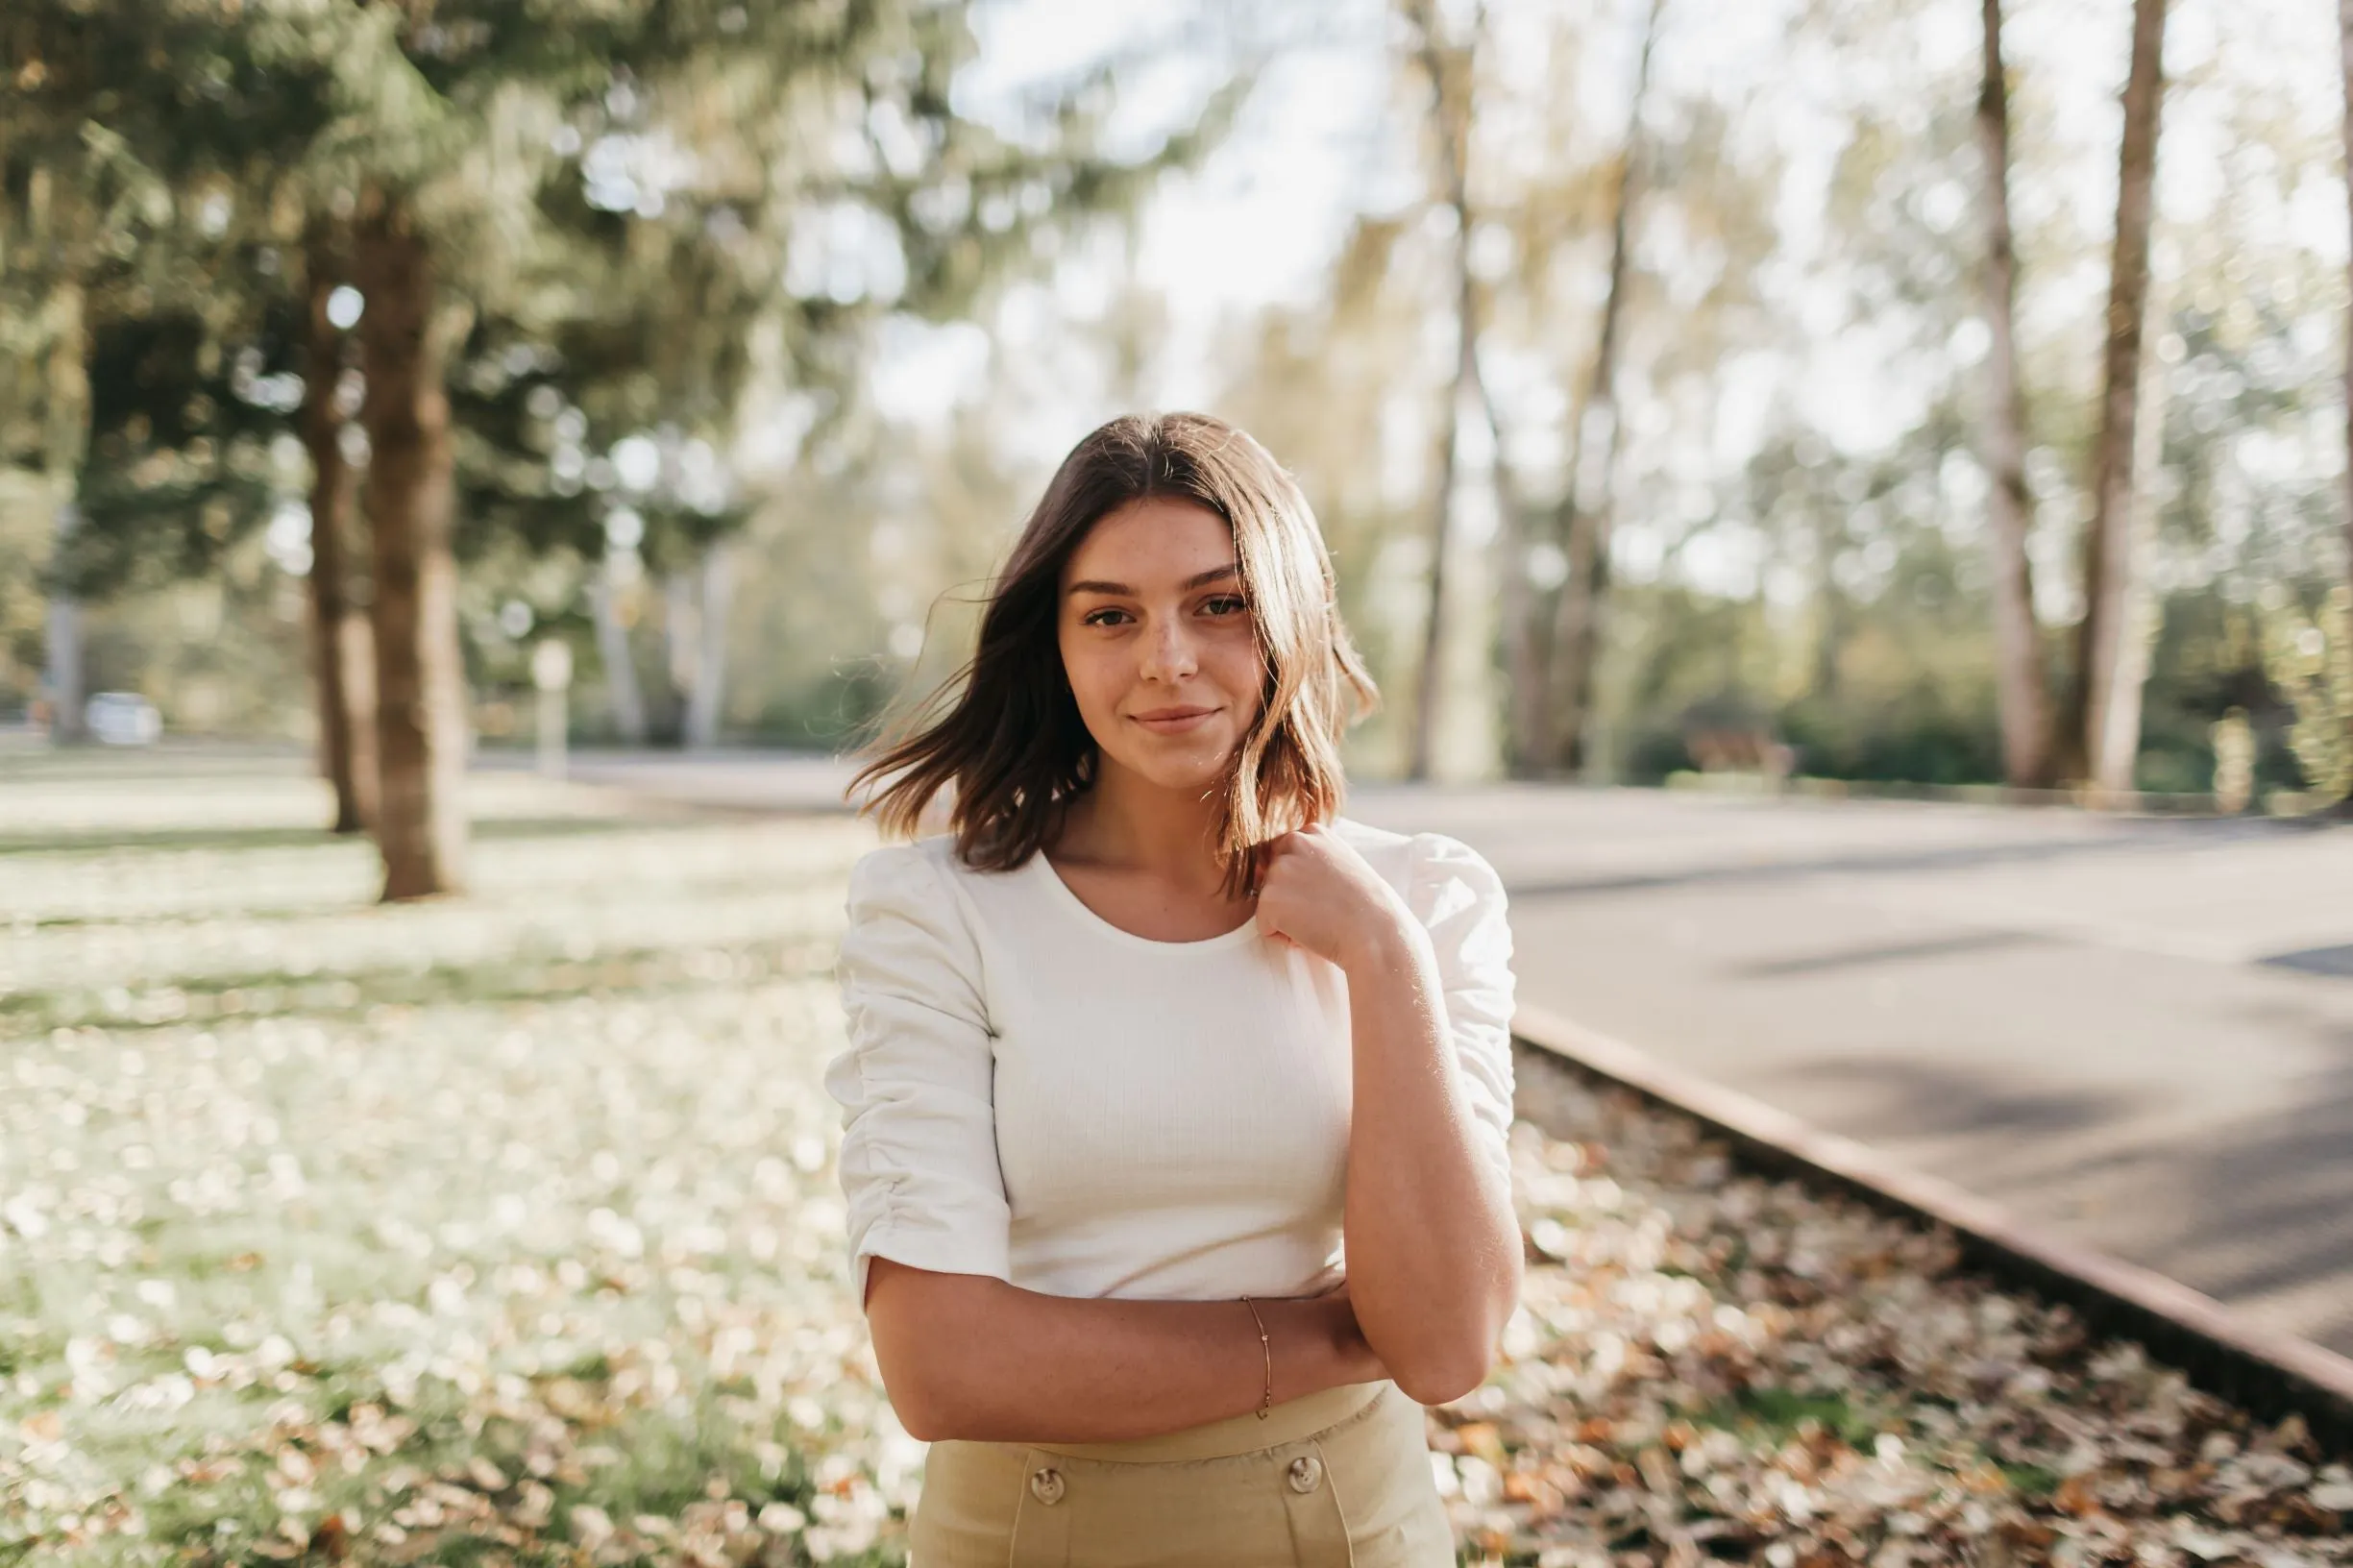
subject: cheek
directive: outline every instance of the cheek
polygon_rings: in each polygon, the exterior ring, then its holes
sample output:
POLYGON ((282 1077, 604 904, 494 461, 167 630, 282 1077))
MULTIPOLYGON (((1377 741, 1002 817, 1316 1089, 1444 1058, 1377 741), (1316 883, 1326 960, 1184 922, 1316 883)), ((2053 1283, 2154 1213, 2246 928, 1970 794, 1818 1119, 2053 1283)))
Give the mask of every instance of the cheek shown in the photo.
POLYGON ((1109 710, 1123 692, 1125 683, 1119 661, 1101 647, 1089 647, 1085 639, 1065 637, 1061 644, 1065 674, 1082 716, 1090 718, 1109 710))
POLYGON ((1213 672, 1214 679, 1233 708, 1240 727, 1246 728, 1257 717, 1262 702, 1265 680, 1264 666, 1254 637, 1246 634, 1220 640, 1210 657, 1203 659, 1205 673, 1213 672))

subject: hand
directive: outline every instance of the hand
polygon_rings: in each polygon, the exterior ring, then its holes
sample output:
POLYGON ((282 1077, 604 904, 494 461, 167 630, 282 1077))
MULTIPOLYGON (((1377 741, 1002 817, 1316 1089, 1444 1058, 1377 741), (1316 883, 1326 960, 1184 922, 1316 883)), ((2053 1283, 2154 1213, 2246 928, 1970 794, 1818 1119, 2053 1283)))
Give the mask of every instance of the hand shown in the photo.
POLYGON ((1319 824, 1273 839, 1266 846, 1266 862, 1258 895, 1256 923, 1262 936, 1289 943, 1344 969, 1378 959, 1420 929, 1400 896, 1352 846, 1319 824))

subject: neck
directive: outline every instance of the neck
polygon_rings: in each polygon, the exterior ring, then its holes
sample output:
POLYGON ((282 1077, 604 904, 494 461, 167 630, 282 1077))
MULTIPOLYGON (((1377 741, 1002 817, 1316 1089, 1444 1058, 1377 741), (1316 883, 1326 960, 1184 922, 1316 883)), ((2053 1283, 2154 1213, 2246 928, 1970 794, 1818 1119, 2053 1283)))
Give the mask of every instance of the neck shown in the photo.
POLYGON ((1194 789, 1170 789, 1154 783, 1106 758, 1098 758, 1098 772, 1092 785, 1072 803, 1057 846, 1085 859, 1145 870, 1187 885, 1211 885, 1223 878, 1214 837, 1222 814, 1219 796, 1194 789))

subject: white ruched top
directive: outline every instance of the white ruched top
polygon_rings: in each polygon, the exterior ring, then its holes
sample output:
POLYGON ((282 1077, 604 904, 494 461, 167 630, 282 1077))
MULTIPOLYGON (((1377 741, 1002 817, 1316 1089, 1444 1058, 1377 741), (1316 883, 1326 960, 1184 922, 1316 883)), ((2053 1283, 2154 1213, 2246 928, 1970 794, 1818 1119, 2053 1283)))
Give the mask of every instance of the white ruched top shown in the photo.
MULTIPOLYGON (((838 975, 850 1043, 829 1063, 823 1082, 846 1118, 839 1159, 858 1300, 874 1255, 929 1270, 992 1276, 1031 1290, 1064 1296, 1199 1300, 1311 1294, 1343 1275, 1342 1218, 1353 1063, 1345 977, 1326 961, 1259 936, 1254 921, 1209 940, 1163 943, 1121 930, 1086 907, 1041 853, 1008 873, 965 868, 944 836, 870 851, 852 869, 838 975)), ((1481 1153, 1506 1174, 1513 1082, 1508 1032, 1514 984, 1504 889, 1486 861, 1451 837, 1392 834, 1343 819, 1334 825, 1402 894, 1434 940, 1457 1069, 1481 1153)))

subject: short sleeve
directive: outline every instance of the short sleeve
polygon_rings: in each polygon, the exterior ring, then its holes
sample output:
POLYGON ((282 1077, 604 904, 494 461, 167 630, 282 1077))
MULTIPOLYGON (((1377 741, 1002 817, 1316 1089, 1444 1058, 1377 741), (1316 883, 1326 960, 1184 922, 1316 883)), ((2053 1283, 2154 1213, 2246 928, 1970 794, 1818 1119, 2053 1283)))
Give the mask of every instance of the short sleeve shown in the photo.
POLYGON ((868 853, 852 869, 837 973, 849 1044, 827 1064, 823 1086, 843 1107, 845 1129, 837 1165, 846 1203, 855 1298, 864 1303, 870 1257, 880 1256, 928 1270, 1008 1278, 1010 1215, 995 1144, 992 1038, 981 990, 979 957, 947 874, 921 845, 894 845, 868 853))
POLYGON ((1515 987, 1506 894, 1499 876, 1483 858, 1460 842, 1435 833, 1414 836, 1408 903, 1429 932, 1435 952, 1458 1070, 1485 1157, 1509 1183, 1508 1131, 1513 1115, 1514 1074, 1509 1032, 1515 987))

